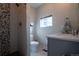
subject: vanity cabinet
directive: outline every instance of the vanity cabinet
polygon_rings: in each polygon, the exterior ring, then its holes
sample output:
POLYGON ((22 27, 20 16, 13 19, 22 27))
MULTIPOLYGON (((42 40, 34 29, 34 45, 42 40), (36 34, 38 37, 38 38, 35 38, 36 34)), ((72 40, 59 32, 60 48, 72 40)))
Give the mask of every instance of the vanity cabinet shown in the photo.
POLYGON ((66 39, 65 37, 63 41, 63 39, 61 40, 60 38, 48 37, 48 47, 47 45, 48 49, 48 56, 66 56, 75 55, 79 55, 79 42, 73 41, 64 40, 66 39))

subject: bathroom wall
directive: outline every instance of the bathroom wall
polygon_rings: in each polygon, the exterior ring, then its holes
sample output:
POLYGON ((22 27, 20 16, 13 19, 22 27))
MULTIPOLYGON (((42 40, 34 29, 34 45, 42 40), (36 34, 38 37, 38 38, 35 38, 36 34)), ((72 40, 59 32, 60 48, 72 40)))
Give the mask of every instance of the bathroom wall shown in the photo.
MULTIPOLYGON (((28 48, 27 52, 29 56, 30 54, 30 25, 31 21, 33 24, 36 18, 36 13, 35 9, 31 7, 29 3, 27 3, 27 8, 26 12, 27 18, 25 19, 27 19, 26 23, 27 21, 26 27, 27 25, 27 50, 28 48)), ((35 23, 34 26, 35 28, 35 23)), ((34 33, 34 32, 33 31, 33 33, 34 33)))
MULTIPOLYGON (((79 3, 78 5, 78 20, 79 18, 79 3)), ((78 29, 79 27, 79 23, 78 24, 78 29)), ((79 22, 79 20, 77 21, 79 22)))
POLYGON ((10 50, 10 4, 6 3, 8 4, 1 4, 0 2, 0 56, 4 56, 8 54, 9 54, 10 50))
MULTIPOLYGON (((29 18, 31 24, 32 22, 33 24, 33 32, 32 33, 34 37, 35 27, 35 23, 34 25, 36 18, 36 14, 37 16, 36 12, 37 10, 31 6, 30 7, 30 14, 29 12, 30 16, 30 20, 29 18)), ((34 38, 33 36, 33 40, 36 40, 34 38)))
POLYGON ((27 55, 27 37, 26 32, 27 34, 26 29, 27 31, 26 20, 26 4, 21 4, 23 3, 19 4, 19 7, 17 7, 17 13, 18 13, 17 17, 19 17, 17 19, 18 23, 17 21, 18 27, 17 26, 18 33, 18 48, 21 55, 27 55))
POLYGON ((10 4, 0 3, 0 55, 8 55, 10 53, 16 52, 18 50, 17 45, 17 8, 15 4, 10 4))
POLYGON ((36 9, 30 6, 30 22, 33 22, 33 24, 36 18, 36 9))
POLYGON ((18 50, 17 45, 17 9, 16 4, 10 4, 6 3, 8 4, 2 3, 0 3, 0 55, 8 55, 10 53, 16 52, 18 50))
POLYGON ((10 4, 10 15, 11 13, 10 22, 10 30, 11 32, 10 33, 11 37, 10 35, 10 40, 11 50, 10 48, 11 52, 9 53, 12 53, 18 51, 19 51, 21 55, 27 55, 27 41, 26 36, 27 38, 26 31, 26 26, 27 28, 26 23, 26 4, 23 3, 19 4, 21 3, 18 4, 19 6, 16 5, 16 3, 12 3, 14 4, 10 4))
POLYGON ((10 54, 15 52, 18 51, 23 55, 27 55, 27 42, 26 39, 27 41, 26 36, 27 38, 26 33, 26 27, 27 29, 26 24, 26 4, 19 4, 19 8, 16 4, 16 3, 5 4, 3 3, 1 4, 0 5, 0 55, 8 55, 10 52, 10 54))
POLYGON ((37 18, 35 24, 36 25, 35 29, 36 33, 35 31, 35 37, 34 38, 40 42, 41 46, 43 46, 43 48, 46 48, 47 41, 46 38, 47 40, 46 35, 52 34, 59 33, 61 32, 65 22, 64 21, 66 17, 70 17, 68 18, 70 19, 73 26, 73 28, 77 28, 78 26, 78 20, 77 22, 78 18, 77 15, 78 17, 78 4, 63 4, 65 3, 61 4, 63 3, 59 4, 55 4, 49 3, 51 4, 44 4, 39 8, 38 9, 37 14, 37 18), (47 15, 52 15, 53 19, 53 26, 52 27, 40 28, 40 18, 42 17, 49 16, 47 15))
POLYGON ((26 20, 27 24, 26 23, 27 31, 26 29, 27 33, 27 35, 26 33, 27 37, 27 55, 30 55, 30 29, 29 24, 30 26, 30 19, 29 21, 30 17, 30 5, 28 3, 26 7, 27 8, 26 11, 26 18, 27 22, 26 20))
POLYGON ((18 44, 17 31, 18 30, 17 27, 18 24, 17 23, 18 20, 16 19, 18 18, 17 15, 17 8, 16 4, 10 4, 10 53, 12 53, 18 51, 18 44))

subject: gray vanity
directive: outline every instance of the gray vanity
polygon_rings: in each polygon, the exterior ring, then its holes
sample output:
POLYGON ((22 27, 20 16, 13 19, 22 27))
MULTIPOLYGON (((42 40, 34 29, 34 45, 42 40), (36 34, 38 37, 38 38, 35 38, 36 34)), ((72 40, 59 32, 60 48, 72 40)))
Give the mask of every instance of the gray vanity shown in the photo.
POLYGON ((67 56, 74 55, 72 56, 76 55, 79 55, 79 36, 77 35, 78 36, 74 36, 71 34, 57 34, 53 35, 49 35, 47 36, 48 40, 48 47, 47 45, 48 49, 48 56, 67 56))

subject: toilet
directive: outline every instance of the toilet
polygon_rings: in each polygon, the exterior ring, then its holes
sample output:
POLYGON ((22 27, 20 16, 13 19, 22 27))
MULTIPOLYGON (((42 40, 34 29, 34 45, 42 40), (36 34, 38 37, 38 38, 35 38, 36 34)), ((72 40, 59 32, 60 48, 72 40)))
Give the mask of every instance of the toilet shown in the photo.
POLYGON ((30 26, 30 48, 31 52, 37 52, 38 50, 39 42, 34 40, 33 31, 33 25, 34 25, 31 21, 30 26))
POLYGON ((30 35, 30 48, 31 52, 37 52, 38 50, 39 42, 34 40, 33 39, 33 35, 30 35))
POLYGON ((38 47, 39 43, 38 41, 31 41, 30 46, 31 44, 31 52, 37 52, 38 51, 38 47))

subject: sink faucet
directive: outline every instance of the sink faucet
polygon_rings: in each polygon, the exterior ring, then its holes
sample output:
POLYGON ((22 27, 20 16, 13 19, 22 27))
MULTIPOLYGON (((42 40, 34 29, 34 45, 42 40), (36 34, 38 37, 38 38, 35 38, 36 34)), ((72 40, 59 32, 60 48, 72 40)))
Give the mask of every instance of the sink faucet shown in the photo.
POLYGON ((74 36, 79 34, 78 31, 79 33, 78 29, 74 29, 76 30, 72 29, 72 33, 74 36))

